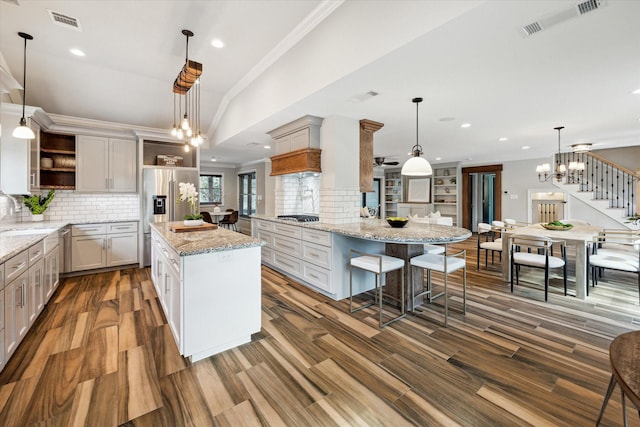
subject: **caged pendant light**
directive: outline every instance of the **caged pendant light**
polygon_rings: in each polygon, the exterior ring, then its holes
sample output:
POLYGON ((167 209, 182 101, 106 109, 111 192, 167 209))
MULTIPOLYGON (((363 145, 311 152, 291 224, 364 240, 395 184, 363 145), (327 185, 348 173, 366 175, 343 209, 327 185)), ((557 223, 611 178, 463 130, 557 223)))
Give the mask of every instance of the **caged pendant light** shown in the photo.
POLYGON ((432 175, 432 168, 429 162, 422 156, 423 152, 418 137, 418 111, 419 103, 423 101, 423 99, 418 97, 411 100, 416 104, 416 143, 412 148, 412 157, 404 163, 401 171, 401 175, 412 176, 428 176, 432 175))
POLYGON ((33 40, 33 37, 27 33, 19 32, 18 35, 24 39, 24 57, 23 68, 23 97, 22 116, 19 123, 19 126, 14 129, 12 135, 14 138, 25 139, 31 139, 35 138, 35 135, 31 129, 27 125, 25 116, 26 94, 26 52, 27 40, 33 40))

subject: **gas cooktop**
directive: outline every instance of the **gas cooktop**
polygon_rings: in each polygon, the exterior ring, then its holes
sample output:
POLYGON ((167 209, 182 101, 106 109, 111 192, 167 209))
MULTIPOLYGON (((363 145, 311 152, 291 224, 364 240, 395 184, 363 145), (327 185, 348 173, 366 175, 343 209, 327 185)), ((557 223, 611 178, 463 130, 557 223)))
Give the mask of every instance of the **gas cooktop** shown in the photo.
POLYGON ((301 222, 310 222, 319 221, 319 217, 318 216, 310 215, 280 215, 276 218, 281 219, 294 221, 301 222))

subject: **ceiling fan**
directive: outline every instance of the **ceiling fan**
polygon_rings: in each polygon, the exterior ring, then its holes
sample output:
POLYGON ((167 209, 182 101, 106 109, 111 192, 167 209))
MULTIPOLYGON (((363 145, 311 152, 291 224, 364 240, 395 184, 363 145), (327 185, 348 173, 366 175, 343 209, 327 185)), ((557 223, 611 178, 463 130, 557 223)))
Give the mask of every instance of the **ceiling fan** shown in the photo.
POLYGON ((399 164, 399 162, 397 161, 393 161, 385 162, 385 157, 374 157, 374 166, 376 167, 385 166, 395 166, 399 164))

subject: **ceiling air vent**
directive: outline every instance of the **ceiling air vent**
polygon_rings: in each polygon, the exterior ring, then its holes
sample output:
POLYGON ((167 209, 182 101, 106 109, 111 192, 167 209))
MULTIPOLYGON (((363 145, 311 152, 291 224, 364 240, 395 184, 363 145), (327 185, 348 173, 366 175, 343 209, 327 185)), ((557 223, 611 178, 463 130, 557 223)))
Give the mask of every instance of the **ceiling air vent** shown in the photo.
POLYGON ((537 22, 533 22, 533 23, 527 25, 523 27, 522 28, 522 29, 527 36, 529 36, 535 33, 542 31, 542 29, 541 25, 537 22))
POLYGON ((589 0, 584 2, 577 5, 578 13, 581 15, 590 12, 599 8, 600 6, 600 1, 598 0, 589 0))
POLYGON ((82 31, 79 21, 75 18, 50 10, 48 10, 51 19, 54 24, 70 29, 77 31, 82 31))

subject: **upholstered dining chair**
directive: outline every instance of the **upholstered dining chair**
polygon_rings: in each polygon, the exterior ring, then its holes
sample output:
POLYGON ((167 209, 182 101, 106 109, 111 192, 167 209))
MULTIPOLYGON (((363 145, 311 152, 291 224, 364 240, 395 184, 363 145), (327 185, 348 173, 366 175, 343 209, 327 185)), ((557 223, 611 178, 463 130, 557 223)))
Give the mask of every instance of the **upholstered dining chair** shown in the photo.
POLYGON ((212 217, 211 217, 210 213, 206 211, 202 211, 200 214, 202 215, 204 221, 208 223, 213 223, 212 217))
POLYGON ((491 251, 492 259, 492 265, 494 261, 494 253, 497 252, 500 254, 500 260, 503 258, 501 257, 502 251, 502 238, 494 239, 493 227, 487 223, 478 223, 477 261, 477 270, 479 270, 480 260, 480 251, 485 250, 485 269, 488 265, 488 251, 491 251))
POLYGON ((603 269, 609 269, 634 273, 638 276, 638 290, 640 299, 640 234, 636 231, 605 231, 600 233, 594 238, 591 251, 587 251, 587 296, 589 291, 588 282, 590 272, 592 277, 592 286, 596 286, 603 269))
POLYGON ((511 291, 513 294, 514 284, 514 275, 516 280, 516 284, 519 284, 519 271, 521 266, 537 268, 544 270, 544 300, 548 301, 548 295, 549 277, 550 269, 563 268, 564 295, 567 296, 567 275, 566 246, 564 241, 553 240, 544 236, 517 235, 512 239, 511 246, 511 291), (551 256, 550 251, 553 245, 558 245, 561 249, 561 257, 551 256))
POLYGON ((228 209, 227 212, 231 211, 230 212, 230 214, 224 216, 222 220, 220 220, 218 224, 227 228, 232 229, 237 232, 237 228, 236 224, 238 220, 239 215, 238 211, 232 209, 228 209))

